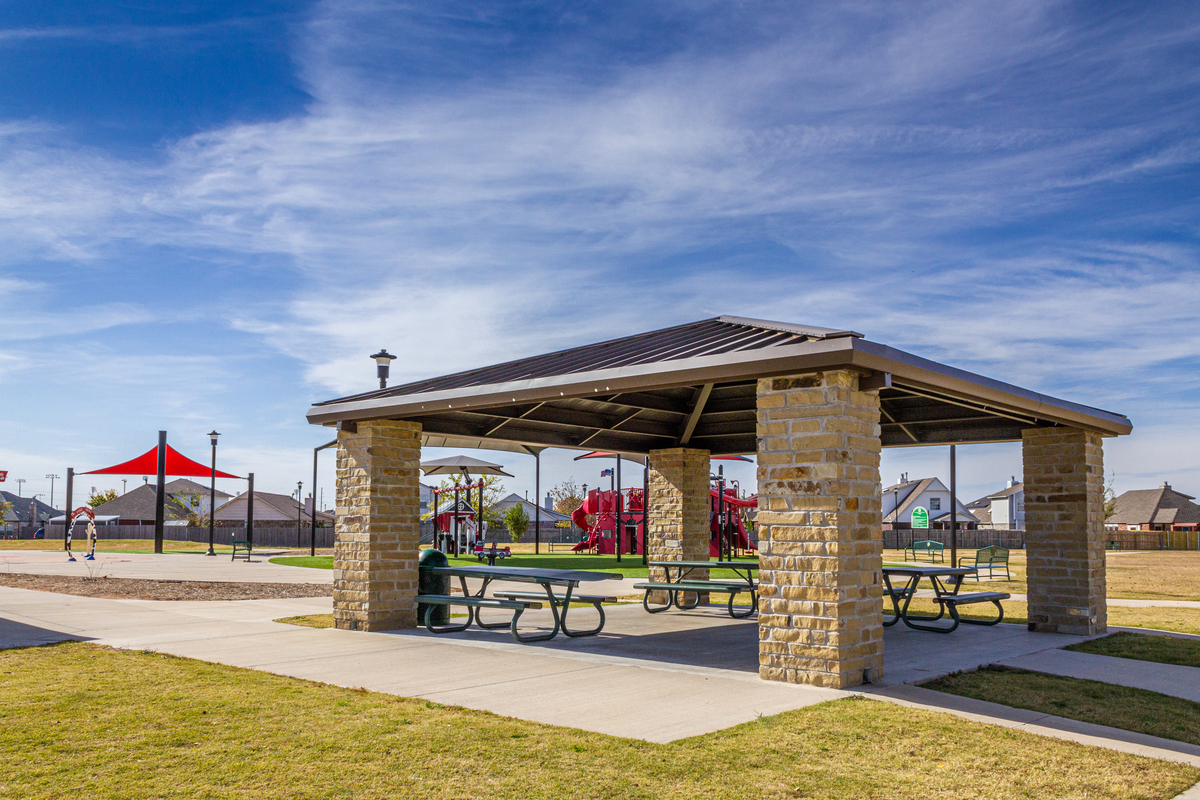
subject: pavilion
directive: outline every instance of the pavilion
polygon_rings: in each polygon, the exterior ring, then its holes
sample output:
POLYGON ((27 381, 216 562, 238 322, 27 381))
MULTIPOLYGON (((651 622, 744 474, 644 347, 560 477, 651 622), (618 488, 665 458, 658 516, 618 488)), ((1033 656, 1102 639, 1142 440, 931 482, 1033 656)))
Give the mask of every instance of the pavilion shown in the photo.
POLYGON ((868 340, 858 332, 724 316, 315 404, 307 414, 311 423, 337 427, 337 502, 334 609, 336 627, 360 631, 414 627, 419 516, 418 479, 422 445, 538 452, 547 447, 604 450, 648 457, 650 474, 649 547, 653 559, 675 560, 707 555, 710 455, 755 454, 758 462, 760 571, 759 656, 761 678, 842 688, 879 678, 883 672, 880 448, 1022 441, 1026 503, 1030 630, 1094 635, 1106 629, 1102 437, 1128 434, 1133 427, 1126 416, 1064 401, 924 359, 868 340))

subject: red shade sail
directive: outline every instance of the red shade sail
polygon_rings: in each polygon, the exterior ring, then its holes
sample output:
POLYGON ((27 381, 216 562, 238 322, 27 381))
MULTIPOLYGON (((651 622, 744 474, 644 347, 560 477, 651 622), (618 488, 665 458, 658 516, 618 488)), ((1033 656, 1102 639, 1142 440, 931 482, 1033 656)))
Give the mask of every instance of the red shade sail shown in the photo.
MULTIPOLYGON (((156 447, 132 460, 106 468, 85 472, 81 474, 136 475, 157 475, 158 448, 156 447)), ((165 475, 177 477, 202 477, 207 478, 214 475, 214 471, 209 467, 196 462, 180 454, 169 445, 166 445, 165 475)), ((237 476, 216 470, 215 477, 219 478, 242 479, 237 476)))

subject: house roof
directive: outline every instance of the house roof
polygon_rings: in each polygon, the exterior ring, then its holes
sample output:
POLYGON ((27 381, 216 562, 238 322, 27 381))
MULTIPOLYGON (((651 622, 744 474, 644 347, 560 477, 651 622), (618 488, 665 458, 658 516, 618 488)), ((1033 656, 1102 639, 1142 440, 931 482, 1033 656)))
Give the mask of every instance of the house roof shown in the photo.
MULTIPOLYGON (((519 504, 523 506, 531 519, 533 519, 535 511, 538 507, 532 502, 514 493, 512 493, 496 503, 497 510, 504 510, 513 505, 519 504)), ((543 507, 539 510, 541 520, 554 521, 559 521, 570 520, 569 516, 553 510, 549 510, 543 507)))
POLYGON ((8 491, 0 491, 0 499, 13 504, 12 510, 5 516, 3 521, 29 524, 29 504, 32 502, 36 504, 37 521, 43 521, 51 517, 63 515, 62 511, 54 509, 47 504, 34 498, 22 497, 8 491))
MULTIPOLYGON (((98 515, 111 516, 126 520, 155 520, 156 504, 156 485, 147 483, 95 508, 94 512, 98 515)), ((189 513, 189 506, 168 492, 164 508, 164 520, 186 520, 189 513)))
MULTIPOLYGON (((270 507, 285 519, 295 520, 299 512, 301 522, 307 521, 311 522, 311 514, 306 510, 301 509, 296 499, 292 496, 255 490, 253 495, 256 506, 265 505, 270 507)), ((243 492, 232 499, 223 506, 217 508, 214 517, 218 519, 231 519, 238 518, 244 514, 241 503, 245 501, 249 492, 243 492)), ((318 521, 332 521, 334 517, 333 513, 317 510, 316 515, 318 521)))
POLYGON ((932 485, 936 478, 927 478, 916 481, 912 481, 889 488, 883 491, 903 491, 907 489, 908 493, 901 498, 899 504, 888 515, 883 518, 883 522, 894 522, 918 500, 921 494, 932 485))
POLYGON ((715 455, 756 452, 757 380, 831 369, 854 369, 879 393, 882 408, 881 435, 884 446, 897 446, 1019 440, 1024 428, 1067 425, 1109 435, 1127 434, 1133 428, 1125 416, 1061 400, 950 367, 867 340, 859 333, 814 326, 723 316, 318 403, 310 408, 307 419, 314 424, 350 424, 375 418, 420 421, 425 446, 479 447, 527 452, 546 446, 645 454, 652 449, 687 446, 707 449, 715 455))
MULTIPOLYGON (((210 492, 210 487, 185 478, 179 478, 165 483, 165 488, 168 494, 194 493, 204 497, 208 497, 210 492)), ((229 498, 234 496, 217 488, 215 491, 215 497, 220 498, 229 498)))
POLYGON ((1200 505, 1191 502, 1192 497, 1175 491, 1168 484, 1153 489, 1126 491, 1116 498, 1116 513, 1105 522, 1112 524, 1139 525, 1154 524, 1185 524, 1200 523, 1200 505))

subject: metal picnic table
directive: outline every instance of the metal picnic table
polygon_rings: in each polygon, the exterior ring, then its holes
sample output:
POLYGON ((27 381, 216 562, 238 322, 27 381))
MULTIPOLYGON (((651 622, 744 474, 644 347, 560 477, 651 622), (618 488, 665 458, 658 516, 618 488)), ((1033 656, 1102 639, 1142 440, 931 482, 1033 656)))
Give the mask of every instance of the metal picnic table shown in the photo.
MULTIPOLYGON (((514 638, 523 643, 553 639, 561 631, 569 637, 596 635, 603 629, 605 618, 601 603, 611 598, 579 597, 582 602, 592 602, 600 616, 600 623, 596 628, 584 631, 573 631, 567 628, 566 621, 573 594, 580 583, 622 579, 620 574, 604 572, 538 568, 483 566, 447 566, 443 567, 422 567, 433 573, 459 579, 464 600, 484 601, 489 584, 497 580, 512 582, 536 584, 545 592, 544 599, 540 593, 501 592, 509 601, 499 601, 494 605, 467 604, 468 618, 467 623, 435 629, 431 623, 431 609, 426 612, 425 626, 433 633, 446 633, 466 630, 472 622, 484 629, 510 627, 514 638), (553 630, 548 634, 520 635, 516 629, 516 622, 524 608, 514 608, 514 604, 535 604, 542 600, 549 603, 554 621, 553 630), (484 623, 476 610, 481 607, 496 607, 513 608, 516 612, 510 623, 484 623), (482 579, 482 585, 475 594, 471 594, 466 583, 467 578, 482 579), (563 596, 555 595, 553 587, 566 587, 563 596)), ((445 605, 459 604, 452 601, 445 605)))
POLYGON ((649 561, 647 565, 665 569, 666 583, 649 582, 636 584, 635 588, 644 588, 643 606, 650 614, 667 610, 673 605, 682 610, 696 609, 700 602, 700 595, 708 593, 729 593, 728 611, 732 617, 743 618, 751 616, 757 609, 757 588, 752 575, 759 567, 758 561, 720 561, 699 560, 695 561, 649 561), (738 580, 688 579, 692 572, 700 569, 726 569, 734 572, 738 580), (749 592, 751 598, 750 609, 742 613, 734 612, 733 600, 742 591, 749 592), (649 597, 652 591, 664 591, 667 595, 667 604, 657 608, 650 608, 649 597), (695 601, 690 604, 679 603, 679 594, 695 594, 695 601), (671 575, 671 569, 676 570, 675 580, 671 575))
POLYGON ((910 564, 883 564, 882 571, 885 594, 892 599, 894 617, 882 623, 886 628, 902 620, 907 626, 914 629, 942 633, 948 633, 956 629, 960 622, 984 625, 996 625, 1003 619, 1003 609, 999 602, 1010 597, 1009 593, 995 592, 984 592, 960 594, 963 579, 977 571, 971 567, 921 566, 910 564), (938 604, 938 613, 934 616, 909 614, 909 606, 922 579, 928 579, 934 592, 933 601, 938 604), (957 606, 991 601, 999 611, 998 617, 995 621, 964 619, 959 617, 957 606), (948 611, 953 622, 950 626, 923 624, 941 620, 948 611), (893 577, 902 577, 906 580, 900 588, 893 587, 893 577), (952 579, 952 584, 947 588, 946 579, 952 579))

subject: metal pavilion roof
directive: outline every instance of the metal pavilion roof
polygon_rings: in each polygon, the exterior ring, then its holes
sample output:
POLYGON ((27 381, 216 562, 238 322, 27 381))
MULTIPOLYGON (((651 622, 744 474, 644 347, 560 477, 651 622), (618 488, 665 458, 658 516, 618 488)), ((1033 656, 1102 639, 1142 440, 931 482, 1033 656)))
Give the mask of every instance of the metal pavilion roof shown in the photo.
POLYGON ((319 403, 307 415, 314 424, 347 424, 370 419, 405 419, 421 422, 426 446, 475 447, 529 452, 546 446, 642 453, 665 447, 688 446, 708 449, 715 454, 753 453, 756 449, 756 380, 827 369, 853 368, 862 374, 866 385, 881 391, 883 446, 903 446, 1020 440, 1022 428, 1069 425, 1111 436, 1128 433, 1133 428, 1126 417, 1051 397, 933 362, 865 339, 859 332, 724 316, 319 403))

